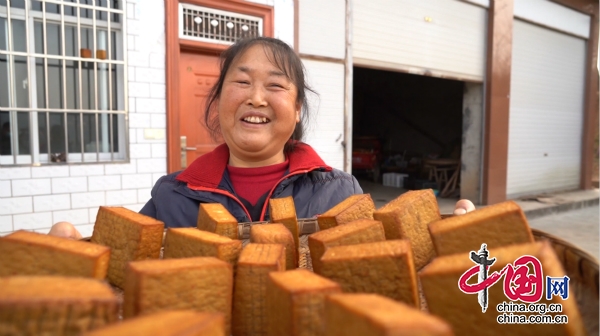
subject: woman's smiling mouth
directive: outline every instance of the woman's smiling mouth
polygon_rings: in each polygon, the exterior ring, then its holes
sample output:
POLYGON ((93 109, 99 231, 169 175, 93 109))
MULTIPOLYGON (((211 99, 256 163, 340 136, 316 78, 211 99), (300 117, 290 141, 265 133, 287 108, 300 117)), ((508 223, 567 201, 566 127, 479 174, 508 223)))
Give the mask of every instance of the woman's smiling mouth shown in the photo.
POLYGON ((253 116, 249 116, 244 118, 241 120, 248 123, 257 124, 262 124, 270 122, 270 121, 268 118, 264 117, 253 116))

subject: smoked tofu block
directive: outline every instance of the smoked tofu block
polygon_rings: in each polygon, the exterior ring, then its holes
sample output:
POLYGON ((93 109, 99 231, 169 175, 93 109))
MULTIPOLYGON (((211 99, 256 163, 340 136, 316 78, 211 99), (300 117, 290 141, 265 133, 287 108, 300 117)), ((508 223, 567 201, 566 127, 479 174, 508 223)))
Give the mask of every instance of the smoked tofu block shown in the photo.
POLYGON ((286 259, 286 269, 294 269, 298 267, 298 250, 295 244, 294 239, 290 231, 282 224, 266 224, 262 225, 252 225, 250 231, 250 243, 267 244, 281 244, 285 247, 286 259))
POLYGON ((450 217, 431 223, 429 227, 437 255, 448 255, 480 249, 481 244, 485 243, 490 248, 513 244, 532 243, 534 239, 524 213, 517 203, 510 201, 506 201, 470 212, 463 215, 450 217))
POLYGON ((396 198, 373 213, 374 219, 382 222, 384 227, 386 239, 390 240, 401 239, 409 239, 414 252, 415 264, 417 270, 426 265, 435 255, 435 251, 431 237, 428 228, 429 223, 441 219, 441 215, 435 195, 431 189, 423 190, 409 191, 396 198))
POLYGON ((305 269, 290 270, 292 271, 270 273, 267 288, 267 319, 270 323, 267 335, 274 336, 284 335, 297 336, 327 336, 324 329, 325 299, 327 295, 341 293, 340 285, 330 280, 313 273, 305 269))
POLYGON ((230 263, 235 267, 237 260, 242 249, 242 241, 238 240, 234 240, 217 234, 192 228, 169 228, 166 233, 163 259, 176 258, 199 257, 213 257, 230 263))
POLYGON ((0 276, 25 275, 55 275, 96 278, 102 280, 106 278, 110 256, 110 248, 101 245, 26 231, 18 231, 0 238, 0 276))
POLYGON ((199 207, 197 226, 198 229, 214 233, 233 239, 238 239, 238 223, 235 217, 233 217, 223 205, 219 203, 201 203, 199 207))
POLYGON ((324 230, 336 226, 341 225, 360 219, 373 219, 373 213, 375 210, 375 206, 370 194, 358 194, 350 196, 327 211, 317 217, 317 220, 320 230, 324 230))
POLYGON ((439 318, 416 309, 404 304, 376 294, 334 294, 327 297, 325 301, 325 335, 332 336, 411 336, 415 335, 426 336, 453 336, 452 330, 449 324, 439 318))
POLYGON ((285 249, 283 245, 279 244, 258 244, 250 243, 243 249, 238 262, 237 273, 235 279, 235 288, 233 302, 233 320, 232 324, 234 336, 247 335, 265 335, 269 321, 266 317, 266 302, 265 298, 267 289, 268 273, 276 271, 285 271, 285 249))
POLYGON ((299 227, 295 208, 294 201, 292 195, 284 198, 269 199, 269 205, 270 223, 280 223, 284 225, 292 234, 296 248, 297 250, 299 247, 299 227))
POLYGON ((231 264, 212 257, 195 257, 193 258, 150 260, 131 262, 128 267, 127 277, 124 289, 123 316, 127 318, 168 310, 193 310, 208 313, 220 313, 224 315, 226 331, 229 335, 232 304, 233 273, 231 264))
POLYGON ((336 226, 325 230, 314 233, 308 237, 308 244, 310 251, 313 269, 315 273, 320 274, 321 264, 320 260, 327 248, 335 246, 351 245, 365 243, 377 242, 385 240, 384 230, 381 222, 367 219, 360 219, 341 226, 336 226))
POLYGON ((137 260, 154 259, 159 258, 162 245, 164 223, 148 216, 143 215, 122 207, 100 207, 97 216, 91 241, 93 243, 109 247, 111 250, 107 276, 110 283, 118 287, 122 288, 125 278, 125 271, 128 262, 137 260))
MULTIPOLYGON (((482 314, 482 308, 478 301, 478 294, 465 294, 458 286, 460 277, 469 269, 477 267, 471 279, 467 279, 468 284, 478 283, 478 265, 472 260, 469 252, 437 257, 419 273, 422 288, 430 313, 442 318, 451 325, 456 335, 509 335, 513 336, 536 335, 586 335, 575 297, 569 288, 569 297, 565 300, 558 296, 553 296, 550 300, 546 300, 546 276, 564 278, 566 273, 549 242, 514 245, 489 250, 488 259, 497 258, 488 270, 488 279, 495 272, 501 272, 509 263, 513 265, 517 259, 523 256, 533 256, 541 262, 541 271, 534 274, 531 262, 526 267, 530 267, 527 277, 534 275, 542 278, 540 283, 541 299, 537 304, 562 304, 562 310, 559 314, 568 315, 568 324, 506 324, 498 323, 498 318, 509 318, 513 313, 508 311, 498 312, 498 305, 512 301, 504 294, 504 284, 507 274, 503 274, 497 282, 488 288, 488 307, 486 312, 482 314)), ((514 315, 523 315, 528 318, 531 313, 514 311, 514 315)), ((524 295, 532 295, 531 291, 536 285, 532 284, 530 289, 525 291, 524 295)), ((545 316, 553 316, 557 314, 546 310, 545 316)), ((529 305, 522 301, 516 304, 529 305)), ((477 248, 474 253, 480 253, 477 248)))
POLYGON ((0 335, 79 335, 86 331, 95 329, 117 321, 119 300, 112 290, 109 285, 99 280, 86 278, 51 276, 17 276, 0 278, 0 335))
POLYGON ((225 336, 225 325, 224 318, 222 314, 201 313, 189 310, 176 310, 172 311, 166 311, 129 319, 121 323, 115 324, 84 334, 84 336, 118 336, 141 335, 182 336, 225 336))
POLYGON ((412 249, 408 240, 391 240, 387 241, 352 245, 329 247, 321 259, 321 275, 326 277, 340 284, 344 292, 353 293, 368 293, 379 294, 408 304, 413 307, 419 308, 420 304, 418 292, 416 271, 414 265, 412 249))

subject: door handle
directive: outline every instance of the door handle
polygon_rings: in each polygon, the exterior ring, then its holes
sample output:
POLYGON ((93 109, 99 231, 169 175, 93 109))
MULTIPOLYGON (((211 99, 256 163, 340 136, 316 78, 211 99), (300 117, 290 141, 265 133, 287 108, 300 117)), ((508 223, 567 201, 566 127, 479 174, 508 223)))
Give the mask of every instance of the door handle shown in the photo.
POLYGON ((181 164, 181 168, 183 169, 187 167, 187 151, 196 150, 196 148, 194 147, 187 147, 187 137, 185 136, 181 136, 180 139, 180 144, 181 164))

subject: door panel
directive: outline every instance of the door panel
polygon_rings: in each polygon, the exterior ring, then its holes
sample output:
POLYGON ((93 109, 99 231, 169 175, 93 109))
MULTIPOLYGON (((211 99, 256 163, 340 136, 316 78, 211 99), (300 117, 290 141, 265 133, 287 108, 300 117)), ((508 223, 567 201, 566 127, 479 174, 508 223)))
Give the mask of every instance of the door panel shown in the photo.
POLYGON ((204 112, 207 96, 210 90, 218 78, 219 72, 218 55, 202 54, 183 52, 180 55, 180 91, 179 95, 180 101, 180 109, 179 113, 180 123, 180 136, 184 136, 188 139, 185 148, 182 144, 182 150, 185 149, 188 167, 197 157, 213 150, 220 142, 216 142, 212 140, 204 124, 204 112))

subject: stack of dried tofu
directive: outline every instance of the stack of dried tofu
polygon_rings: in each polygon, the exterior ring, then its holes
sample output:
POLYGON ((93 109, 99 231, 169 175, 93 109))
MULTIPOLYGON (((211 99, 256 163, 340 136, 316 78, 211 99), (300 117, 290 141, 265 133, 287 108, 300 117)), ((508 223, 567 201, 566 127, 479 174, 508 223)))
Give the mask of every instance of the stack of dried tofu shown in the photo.
POLYGON ((505 202, 463 215, 442 219, 432 190, 406 192, 377 211, 369 194, 353 195, 317 218, 320 230, 307 238, 314 271, 299 267, 300 230, 292 197, 269 200, 270 223, 251 226, 249 243, 243 246, 235 219, 221 204, 200 204, 197 228, 169 228, 163 238, 164 223, 119 207, 100 207, 91 242, 75 241, 22 231, 0 238, 0 335, 64 334, 115 335, 316 335, 527 335, 538 333, 545 335, 584 335, 585 331, 574 299, 542 299, 544 303, 561 303, 569 324, 509 325, 496 323, 495 305, 507 300, 500 284, 489 288, 489 312, 483 314, 476 297, 463 293, 458 286, 460 276, 474 265, 468 255, 485 243, 497 261, 489 268, 490 274, 523 255, 535 256, 542 263, 544 275, 564 277, 565 273, 550 245, 535 242, 521 209, 514 202, 505 202), (118 322, 119 299, 104 280, 123 290, 123 322, 118 322), (421 290, 429 311, 422 306, 421 290))

